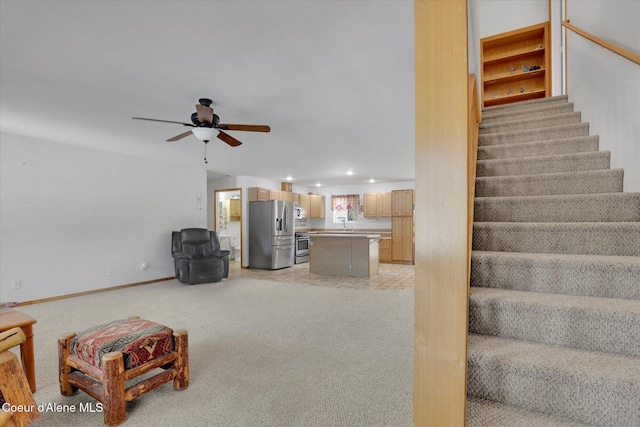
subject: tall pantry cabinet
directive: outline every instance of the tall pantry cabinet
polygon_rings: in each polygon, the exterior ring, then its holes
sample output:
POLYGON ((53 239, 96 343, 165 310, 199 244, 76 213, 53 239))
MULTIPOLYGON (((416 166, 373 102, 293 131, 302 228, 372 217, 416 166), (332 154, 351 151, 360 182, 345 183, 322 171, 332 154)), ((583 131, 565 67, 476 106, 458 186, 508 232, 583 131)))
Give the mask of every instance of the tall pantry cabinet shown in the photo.
POLYGON ((410 263, 414 262, 414 214, 413 210, 414 204, 414 190, 394 190, 392 193, 392 261, 396 261, 410 263))

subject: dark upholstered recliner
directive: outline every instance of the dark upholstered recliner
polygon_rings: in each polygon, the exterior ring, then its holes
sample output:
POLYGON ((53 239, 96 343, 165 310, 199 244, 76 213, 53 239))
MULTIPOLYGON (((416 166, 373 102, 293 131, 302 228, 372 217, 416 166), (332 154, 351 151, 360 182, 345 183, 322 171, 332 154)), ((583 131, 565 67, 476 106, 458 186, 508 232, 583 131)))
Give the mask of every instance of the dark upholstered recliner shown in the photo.
POLYGON ((176 278, 182 283, 193 284, 216 282, 228 277, 230 250, 221 250, 219 240, 216 232, 198 228, 188 228, 172 232, 172 253, 174 260, 176 278))

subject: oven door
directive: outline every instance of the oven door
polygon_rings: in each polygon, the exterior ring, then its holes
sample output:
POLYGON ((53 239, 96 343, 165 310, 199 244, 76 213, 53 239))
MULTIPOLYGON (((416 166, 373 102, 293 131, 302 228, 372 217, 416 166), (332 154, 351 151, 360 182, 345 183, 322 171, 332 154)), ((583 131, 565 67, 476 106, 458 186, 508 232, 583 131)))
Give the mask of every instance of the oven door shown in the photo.
POLYGON ((310 261, 309 260, 309 237, 297 237, 295 247, 295 263, 298 264, 310 261))

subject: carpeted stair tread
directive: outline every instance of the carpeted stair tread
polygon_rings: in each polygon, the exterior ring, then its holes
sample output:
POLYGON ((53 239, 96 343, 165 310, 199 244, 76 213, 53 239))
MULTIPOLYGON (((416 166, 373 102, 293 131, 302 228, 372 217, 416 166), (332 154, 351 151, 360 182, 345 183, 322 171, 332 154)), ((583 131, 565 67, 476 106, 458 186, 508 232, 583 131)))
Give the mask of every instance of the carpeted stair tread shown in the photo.
POLYGON ((468 342, 468 396, 493 400, 536 411, 548 413, 593 425, 615 427, 640 425, 640 358, 563 347, 483 335, 470 334, 468 342))
POLYGON ((640 222, 596 222, 562 223, 549 222, 545 223, 535 223, 513 222, 509 223, 497 222, 478 222, 473 225, 473 250, 516 252, 581 254, 592 255, 640 256, 640 222))
POLYGON ((482 124, 491 124, 504 121, 523 120, 539 117, 543 117, 555 114, 569 113, 574 111, 574 102, 568 102, 566 103, 561 103, 548 106, 537 107, 519 111, 513 111, 493 112, 495 113, 487 112, 482 115, 482 124))
POLYGON ((481 177, 476 177, 476 187, 475 191, 476 197, 486 197, 540 195, 580 194, 623 192, 623 169, 604 170, 588 171, 515 176, 481 177))
POLYGON ((605 193, 589 194, 497 197, 476 197, 474 201, 474 221, 479 222, 491 221, 496 222, 629 222, 640 221, 640 193, 605 193))
POLYGON ((512 159, 502 159, 480 160, 477 163, 477 176, 503 176, 526 175, 597 170, 610 169, 610 151, 594 151, 596 152, 562 154, 512 159))
POLYGON ((495 427, 499 426, 510 427, 589 427, 588 425, 580 423, 564 418, 564 419, 540 412, 533 411, 484 399, 467 397, 466 427, 495 427))
POLYGON ((640 300, 564 295, 491 288, 471 287, 469 307, 469 329, 471 333, 504 337, 586 350, 613 353, 636 357, 640 356, 640 300))
POLYGON ((503 121, 488 124, 484 123, 480 125, 478 130, 480 135, 505 132, 522 131, 547 127, 552 127, 580 123, 581 121, 581 112, 568 112, 540 117, 536 117, 516 120, 512 121, 503 121))
POLYGON ((518 102, 516 103, 504 104, 482 108, 482 114, 492 114, 498 112, 512 111, 517 111, 535 108, 548 107, 557 104, 564 104, 568 103, 568 95, 560 95, 556 96, 537 99, 518 102))
POLYGON ((557 294, 576 295, 610 298, 621 298, 640 300, 640 257, 632 257, 591 255, 529 253, 522 252, 485 251, 474 250, 472 254, 471 271, 471 287, 486 287, 557 294))
POLYGON ((498 133, 484 134, 478 136, 478 146, 502 144, 508 144, 568 138, 589 135, 589 122, 574 124, 550 127, 546 127, 521 131, 499 132, 498 133))
POLYGON ((523 143, 490 145, 478 147, 478 160, 500 159, 513 158, 542 156, 558 154, 599 151, 599 137, 597 136, 582 136, 555 140, 527 142, 523 143))

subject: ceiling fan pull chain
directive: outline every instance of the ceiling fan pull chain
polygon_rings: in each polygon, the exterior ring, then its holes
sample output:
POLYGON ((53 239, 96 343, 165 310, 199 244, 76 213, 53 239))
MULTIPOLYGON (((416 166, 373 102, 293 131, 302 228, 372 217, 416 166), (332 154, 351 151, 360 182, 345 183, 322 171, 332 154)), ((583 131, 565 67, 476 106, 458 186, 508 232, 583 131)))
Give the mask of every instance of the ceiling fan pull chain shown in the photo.
POLYGON ((208 164, 207 155, 207 143, 205 140, 204 145, 204 163, 207 164, 208 164))

